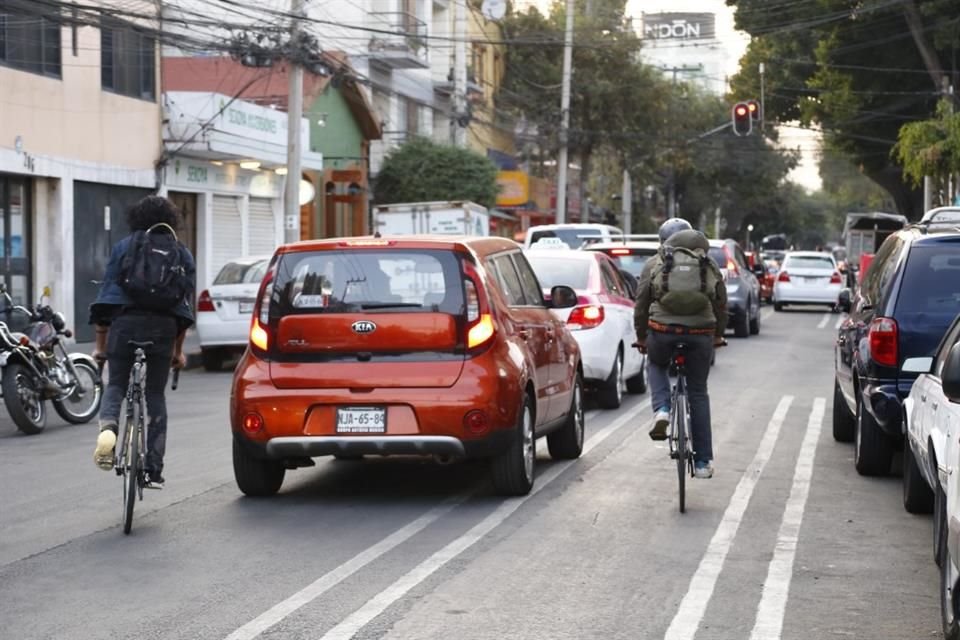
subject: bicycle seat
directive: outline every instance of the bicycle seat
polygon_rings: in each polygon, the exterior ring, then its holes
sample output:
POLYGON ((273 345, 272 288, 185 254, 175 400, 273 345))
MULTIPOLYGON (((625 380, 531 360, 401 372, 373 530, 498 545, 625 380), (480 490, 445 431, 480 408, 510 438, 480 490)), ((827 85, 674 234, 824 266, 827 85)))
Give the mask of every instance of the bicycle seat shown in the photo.
POLYGON ((154 341, 143 341, 129 340, 128 345, 136 347, 144 348, 148 348, 154 345, 154 341))

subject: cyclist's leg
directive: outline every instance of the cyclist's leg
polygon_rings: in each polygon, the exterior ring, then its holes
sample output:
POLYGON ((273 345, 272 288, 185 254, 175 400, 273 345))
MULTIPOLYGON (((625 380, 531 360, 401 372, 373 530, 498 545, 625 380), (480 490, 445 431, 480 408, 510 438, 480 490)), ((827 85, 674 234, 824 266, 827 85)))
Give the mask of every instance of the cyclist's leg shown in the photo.
POLYGON ((107 346, 108 370, 109 378, 101 406, 99 421, 100 427, 94 457, 96 464, 107 471, 112 467, 121 407, 127 388, 133 361, 133 349, 127 344, 133 334, 131 317, 119 316, 112 323, 109 332, 107 346))
POLYGON ((671 335, 650 331, 646 339, 648 370, 648 374, 651 396, 651 405, 654 415, 654 425, 650 432, 650 437, 654 439, 662 439, 666 437, 666 432, 669 422, 670 400, 670 382, 668 373, 672 351, 671 335))
POLYGON ((691 429, 696 462, 708 462, 713 460, 710 404, 707 383, 713 351, 712 336, 702 335, 685 336, 689 346, 686 359, 687 386, 691 416, 691 429))
POLYGON ((147 338, 154 343, 147 354, 147 375, 145 383, 145 392, 148 416, 147 437, 146 468, 152 479, 161 476, 166 443, 167 415, 165 399, 165 388, 168 380, 176 331, 176 321, 169 317, 149 317, 147 338))

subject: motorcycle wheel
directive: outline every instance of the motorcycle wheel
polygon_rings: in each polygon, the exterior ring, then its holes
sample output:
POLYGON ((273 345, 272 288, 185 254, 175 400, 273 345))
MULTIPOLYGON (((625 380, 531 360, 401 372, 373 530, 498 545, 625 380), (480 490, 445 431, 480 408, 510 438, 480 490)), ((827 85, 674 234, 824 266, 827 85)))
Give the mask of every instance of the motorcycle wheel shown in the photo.
POLYGON ((7 364, 3 371, 2 381, 3 399, 9 414, 19 430, 28 435, 38 434, 44 430, 46 422, 46 409, 41 390, 38 383, 28 368, 22 364, 14 362, 7 364))
POLYGON ((72 424, 81 424, 89 422, 98 413, 102 399, 103 385, 98 372, 87 362, 74 360, 73 365, 79 379, 86 391, 82 396, 76 388, 72 394, 64 398, 53 400, 53 406, 60 417, 72 424))

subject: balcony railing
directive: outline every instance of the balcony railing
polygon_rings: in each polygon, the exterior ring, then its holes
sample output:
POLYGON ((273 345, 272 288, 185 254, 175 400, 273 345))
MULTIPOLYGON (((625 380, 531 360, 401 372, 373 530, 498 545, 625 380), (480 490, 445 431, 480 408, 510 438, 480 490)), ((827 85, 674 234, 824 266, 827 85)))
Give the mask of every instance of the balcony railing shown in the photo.
POLYGON ((427 24, 409 12, 373 12, 369 14, 371 27, 390 33, 374 33, 369 44, 369 49, 374 59, 394 68, 428 68, 427 24))

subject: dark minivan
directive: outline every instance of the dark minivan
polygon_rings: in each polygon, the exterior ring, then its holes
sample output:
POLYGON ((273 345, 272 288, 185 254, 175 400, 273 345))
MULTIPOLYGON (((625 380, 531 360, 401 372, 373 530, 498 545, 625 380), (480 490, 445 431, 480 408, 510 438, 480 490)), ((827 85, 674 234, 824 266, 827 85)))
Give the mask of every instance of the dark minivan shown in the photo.
POLYGON ((839 307, 850 314, 839 331, 835 352, 835 380, 833 422, 833 436, 838 441, 855 441, 855 467, 861 475, 883 475, 889 472, 893 453, 903 445, 902 400, 907 396, 918 373, 900 369, 908 358, 933 356, 944 333, 960 310, 960 232, 921 223, 896 232, 885 240, 868 269, 857 292, 845 290, 840 293, 839 307))

